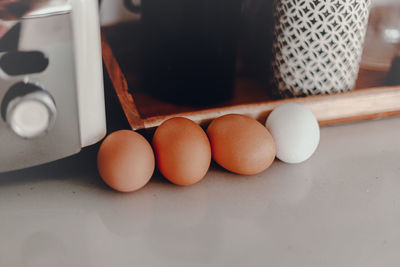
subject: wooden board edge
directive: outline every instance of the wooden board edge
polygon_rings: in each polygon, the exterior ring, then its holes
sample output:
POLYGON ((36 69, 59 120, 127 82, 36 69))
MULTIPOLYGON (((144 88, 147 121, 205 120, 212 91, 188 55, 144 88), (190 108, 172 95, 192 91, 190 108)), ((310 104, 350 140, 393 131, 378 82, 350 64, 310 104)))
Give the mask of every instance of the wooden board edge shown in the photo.
POLYGON ((102 32, 101 36, 102 52, 103 61, 119 101, 122 107, 126 117, 133 130, 137 130, 145 128, 145 126, 134 100, 132 96, 128 90, 128 85, 125 76, 122 71, 120 67, 104 34, 102 32))
POLYGON ((354 122, 365 121, 380 119, 392 117, 396 116, 400 116, 400 110, 396 111, 392 111, 376 113, 372 114, 355 116, 351 117, 341 118, 323 121, 319 121, 319 125, 321 126, 325 126, 336 125, 341 124, 354 122))
POLYGON ((215 108, 192 112, 187 112, 164 116, 155 116, 144 119, 144 128, 153 128, 158 126, 163 122, 173 117, 185 117, 190 119, 201 125, 205 125, 215 118, 224 115, 232 113, 244 114, 254 118, 264 123, 268 115, 274 108, 281 104, 294 102, 302 104, 310 108, 318 120, 321 126, 364 120, 374 119, 400 115, 400 87, 381 87, 379 88, 372 88, 359 90, 333 95, 322 95, 263 102, 251 104, 244 104, 219 108, 215 108))

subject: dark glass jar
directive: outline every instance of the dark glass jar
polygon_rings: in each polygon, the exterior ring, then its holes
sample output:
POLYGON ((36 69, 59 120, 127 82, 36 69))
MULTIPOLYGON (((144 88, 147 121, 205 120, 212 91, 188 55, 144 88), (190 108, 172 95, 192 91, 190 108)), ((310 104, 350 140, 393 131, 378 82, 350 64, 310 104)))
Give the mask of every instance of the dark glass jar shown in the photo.
POLYGON ((145 90, 160 98, 176 103, 202 105, 213 104, 231 97, 233 93, 236 65, 236 55, 239 27, 241 16, 241 0, 143 0, 141 9, 142 15, 142 45, 141 62, 142 84, 145 90))

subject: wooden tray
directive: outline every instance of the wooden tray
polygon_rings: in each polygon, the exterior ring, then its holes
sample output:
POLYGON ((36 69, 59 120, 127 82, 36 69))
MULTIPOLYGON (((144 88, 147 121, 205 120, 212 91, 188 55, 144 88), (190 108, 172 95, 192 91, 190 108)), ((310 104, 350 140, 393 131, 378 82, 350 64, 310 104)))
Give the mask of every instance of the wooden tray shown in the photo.
POLYGON ((102 28, 102 39, 103 59, 105 66, 127 119, 133 130, 148 129, 156 127, 169 118, 179 116, 188 118, 204 126, 215 118, 225 114, 236 113, 248 115, 260 121, 264 122, 269 113, 277 106, 283 103, 294 102, 300 103, 311 109, 322 126, 334 124, 400 115, 400 86, 388 87, 382 86, 386 76, 386 72, 361 69, 355 91, 333 95, 324 95, 285 99, 274 99, 262 83, 256 78, 244 75, 238 75, 235 84, 234 97, 230 100, 215 106, 200 107, 180 106, 161 101, 152 97, 141 90, 138 80, 139 42, 137 38, 138 26, 132 22, 109 27, 102 28))

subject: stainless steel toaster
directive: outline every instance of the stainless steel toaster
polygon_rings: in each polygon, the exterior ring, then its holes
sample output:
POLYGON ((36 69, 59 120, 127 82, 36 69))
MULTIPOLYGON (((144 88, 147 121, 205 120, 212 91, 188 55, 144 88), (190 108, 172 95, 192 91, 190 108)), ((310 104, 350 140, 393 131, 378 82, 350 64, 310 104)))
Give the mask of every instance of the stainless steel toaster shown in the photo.
POLYGON ((79 152, 81 148, 95 143, 102 139, 106 132, 104 96, 98 4, 98 0, 38 0, 42 4, 30 7, 27 0, 12 2, 15 17, 10 17, 6 12, 0 12, 0 30, 8 27, 5 34, 0 37, 0 172, 9 171, 36 165, 59 159, 79 152))

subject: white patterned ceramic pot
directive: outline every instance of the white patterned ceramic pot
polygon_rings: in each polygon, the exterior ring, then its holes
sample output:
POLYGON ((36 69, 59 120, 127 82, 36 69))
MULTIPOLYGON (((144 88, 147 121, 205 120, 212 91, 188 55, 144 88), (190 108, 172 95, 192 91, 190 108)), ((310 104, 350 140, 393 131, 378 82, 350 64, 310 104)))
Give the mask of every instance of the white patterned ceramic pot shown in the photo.
POLYGON ((282 97, 287 97, 336 93, 351 90, 354 86, 358 73, 368 21, 369 11, 371 0, 276 0, 273 53, 274 53, 273 67, 274 73, 274 83, 282 97))

